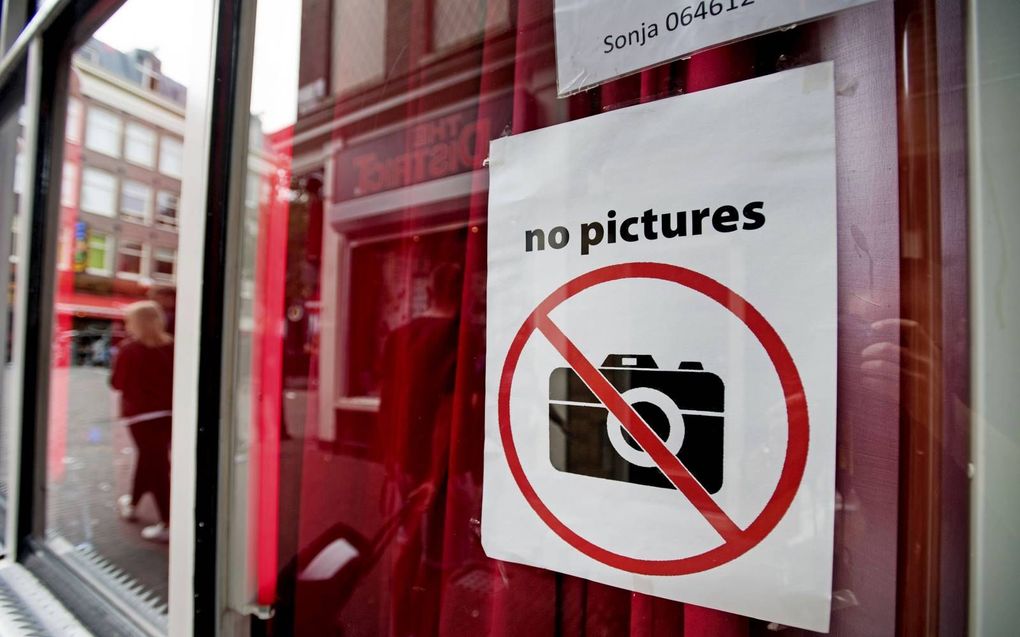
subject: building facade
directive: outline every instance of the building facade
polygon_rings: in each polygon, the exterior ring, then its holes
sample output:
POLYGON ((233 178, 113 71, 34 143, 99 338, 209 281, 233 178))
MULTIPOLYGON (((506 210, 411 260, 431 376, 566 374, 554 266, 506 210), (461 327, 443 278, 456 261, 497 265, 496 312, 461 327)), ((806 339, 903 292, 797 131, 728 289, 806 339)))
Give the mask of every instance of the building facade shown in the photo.
MULTIPOLYGON (((185 87, 161 72, 159 59, 148 51, 121 52, 97 40, 90 40, 74 57, 66 131, 66 147, 61 186, 61 212, 64 223, 61 232, 59 270, 65 294, 59 311, 71 316, 71 326, 76 336, 73 359, 76 363, 91 361, 93 342, 122 337, 122 331, 113 326, 123 318, 123 306, 151 297, 161 287, 172 298, 175 287, 179 201, 182 177, 185 87)), ((96 348, 97 359, 108 362, 108 356, 96 348)))

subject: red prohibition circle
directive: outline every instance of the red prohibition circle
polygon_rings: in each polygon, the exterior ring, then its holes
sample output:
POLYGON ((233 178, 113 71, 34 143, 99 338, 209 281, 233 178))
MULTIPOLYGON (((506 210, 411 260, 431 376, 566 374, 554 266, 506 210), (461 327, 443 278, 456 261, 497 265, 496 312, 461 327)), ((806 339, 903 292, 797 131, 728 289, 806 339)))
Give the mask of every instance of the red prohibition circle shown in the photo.
POLYGON ((512 342, 503 366, 498 395, 498 424, 503 448, 511 473, 527 502, 549 528, 575 549, 606 565, 635 574, 662 576, 675 576, 705 571, 735 559, 761 542, 782 519, 795 497, 804 473, 809 441, 809 417, 801 379, 790 353, 776 331, 750 303, 718 281, 692 270, 670 264, 636 262, 603 267, 584 274, 568 282, 549 295, 525 320, 512 342), (700 293, 722 305, 746 325, 761 343, 777 372, 787 407, 788 435, 787 449, 781 474, 774 492, 762 510, 749 526, 717 547, 696 555, 674 559, 658 560, 636 558, 611 551, 584 538, 561 521, 543 502, 525 474, 512 435, 510 419, 510 397, 513 377, 523 349, 537 329, 537 323, 565 300, 591 287, 613 281, 630 278, 661 280, 678 284, 700 293))

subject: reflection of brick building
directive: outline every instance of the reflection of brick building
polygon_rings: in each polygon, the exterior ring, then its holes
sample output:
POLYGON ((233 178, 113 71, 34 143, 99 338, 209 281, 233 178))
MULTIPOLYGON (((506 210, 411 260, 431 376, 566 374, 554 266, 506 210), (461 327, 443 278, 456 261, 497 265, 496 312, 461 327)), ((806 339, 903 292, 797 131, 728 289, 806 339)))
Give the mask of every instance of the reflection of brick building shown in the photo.
MULTIPOLYGON (((422 0, 303 0, 302 13, 297 120, 293 130, 293 172, 296 189, 305 193, 303 204, 290 207, 291 217, 307 216, 307 250, 294 251, 309 263, 288 263, 289 278, 321 270, 321 290, 311 285, 289 284, 287 290, 288 323, 286 348, 287 374, 304 376, 311 361, 299 350, 322 351, 318 380, 328 390, 321 392, 319 439, 354 448, 362 442, 342 439, 339 431, 372 431, 379 407, 380 361, 389 332, 426 311, 430 276, 453 255, 463 255, 467 236, 479 228, 467 228, 471 198, 483 194, 488 185, 478 148, 510 128, 515 67, 516 4, 508 0, 422 0), (317 331, 316 323, 346 326, 343 330, 317 331)), ((564 107, 555 97, 555 76, 550 71, 528 81, 528 111, 538 114, 564 107)), ((534 55, 552 57, 551 43, 534 48, 534 55)), ((551 12, 530 19, 551 22, 551 12)))
MULTIPOLYGON (((326 626, 370 633, 414 634, 436 632, 408 610, 439 589, 421 579, 404 586, 400 576, 411 563, 386 543, 387 526, 408 537, 406 556, 421 550, 421 563, 435 564, 419 537, 442 538, 438 523, 444 516, 427 503, 412 513, 387 513, 389 504, 364 508, 328 506, 314 485, 330 484, 328 502, 354 502, 369 494, 421 483, 415 494, 445 489, 447 475, 429 484, 426 467, 444 465, 442 436, 452 435, 450 422, 476 423, 477 415, 454 410, 451 388, 465 389, 466 410, 475 410, 484 402, 456 372, 480 380, 482 317, 477 299, 485 298, 484 270, 467 266, 466 259, 480 259, 488 174, 483 165, 488 140, 509 130, 515 95, 517 12, 512 0, 302 0, 297 116, 289 142, 292 148, 292 183, 284 303, 283 404, 264 412, 263 427, 283 413, 282 432, 317 442, 316 452, 304 454, 301 463, 280 464, 279 482, 266 480, 261 491, 286 487, 279 500, 280 546, 261 547, 261 554, 303 556, 335 529, 350 526, 376 535, 365 543, 394 569, 372 569, 335 597, 297 578, 292 600, 281 600, 281 617, 287 604, 296 604, 293 632, 312 634, 326 626), (398 610, 386 617, 386 605, 398 610)), ((557 110, 553 72, 522 81, 521 98, 557 110)), ((465 472, 449 481, 458 499, 474 488, 465 472)), ((552 41, 535 49, 551 61, 552 41)), ((552 21, 551 10, 534 19, 552 21)))
MULTIPOLYGON (((395 123, 406 124, 409 120, 477 98, 482 35, 505 35, 506 45, 490 62, 507 64, 513 61, 512 37, 513 33, 509 0, 493 0, 485 4, 470 0, 404 0, 341 2, 337 0, 303 0, 299 77, 298 120, 295 129, 295 159, 305 150, 320 150, 329 142, 347 144, 378 133, 395 123)), ((511 86, 512 76, 503 79, 511 86)))
POLYGON ((94 39, 81 48, 73 59, 61 196, 62 218, 58 258, 58 315, 72 315, 78 349, 109 332, 111 320, 121 318, 124 305, 146 297, 154 287, 175 287, 178 205, 181 185, 185 87, 160 73, 160 60, 148 51, 121 52, 94 39))

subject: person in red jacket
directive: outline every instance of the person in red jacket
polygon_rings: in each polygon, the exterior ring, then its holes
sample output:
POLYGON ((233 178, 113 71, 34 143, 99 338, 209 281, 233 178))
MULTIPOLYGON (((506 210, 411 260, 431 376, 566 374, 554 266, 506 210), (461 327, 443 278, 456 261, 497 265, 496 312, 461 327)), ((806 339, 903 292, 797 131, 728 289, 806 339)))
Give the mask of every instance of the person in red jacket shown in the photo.
POLYGON ((114 362, 110 382, 111 386, 120 392, 120 409, 122 422, 126 424, 137 449, 137 456, 131 494, 121 496, 118 501, 121 517, 132 521, 136 519, 135 510, 143 495, 149 492, 153 495, 160 518, 159 522, 141 529, 142 538, 164 542, 169 540, 170 453, 174 344, 172 336, 166 332, 163 309, 154 301, 142 301, 127 307, 125 325, 129 339, 122 344, 114 362))

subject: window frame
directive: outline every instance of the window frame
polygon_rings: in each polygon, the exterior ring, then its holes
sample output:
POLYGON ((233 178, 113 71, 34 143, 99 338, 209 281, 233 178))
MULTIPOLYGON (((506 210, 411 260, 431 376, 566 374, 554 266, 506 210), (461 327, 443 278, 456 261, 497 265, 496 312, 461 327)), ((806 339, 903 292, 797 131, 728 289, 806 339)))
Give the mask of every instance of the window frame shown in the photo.
MULTIPOLYGON (((54 180, 52 167, 63 165, 67 101, 71 87, 71 56, 120 5, 102 0, 56 0, 41 5, 7 54, 0 55, 0 87, 3 93, 27 85, 25 126, 27 145, 26 191, 22 197, 24 258, 18 269, 19 312, 14 323, 18 367, 14 384, 18 439, 12 439, 13 477, 9 499, 7 558, 22 563, 71 610, 93 634, 152 634, 131 608, 125 607, 53 550, 45 539, 49 371, 57 273, 54 267, 60 230, 59 188, 48 187, 54 180), (32 329, 25 329, 30 316, 32 329)), ((176 382, 185 384, 175 395, 172 482, 189 486, 172 492, 171 551, 175 556, 170 571, 167 634, 212 633, 219 628, 224 607, 215 583, 221 569, 216 541, 218 453, 216 438, 206 450, 198 447, 197 423, 215 418, 216 409, 193 384, 195 379, 221 373, 212 352, 199 351, 200 346, 220 350, 217 342, 199 338, 202 328, 223 320, 209 314, 216 311, 215 293, 202 278, 220 266, 205 263, 205 254, 221 250, 228 209, 213 202, 224 195, 228 173, 218 161, 231 146, 229 109, 212 109, 213 99, 230 102, 239 75, 241 43, 239 15, 249 13, 240 0, 214 0, 197 8, 188 29, 197 37, 192 58, 196 84, 189 89, 182 171, 194 185, 185 185, 181 207, 189 231, 181 234, 181 241, 195 255, 177 275, 184 289, 178 307, 178 333, 191 331, 176 357, 176 382), (207 224, 206 208, 213 214, 207 224)), ((243 615, 233 625, 242 626, 248 620, 243 615)))
MULTIPOLYGON (((208 216, 202 237, 189 240, 189 274, 182 300, 192 306, 179 311, 179 328, 196 338, 200 333, 202 349, 186 355, 177 376, 198 379, 174 405, 183 407, 188 417, 196 413, 219 423, 222 396, 223 350, 230 346, 214 340, 231 338, 225 329, 223 293, 231 284, 221 265, 229 262, 230 223, 237 213, 236 195, 231 195, 231 165, 237 151, 238 103, 245 105, 245 69, 250 67, 251 41, 246 20, 255 9, 238 0, 223 0, 200 9, 216 25, 215 37, 200 45, 199 58, 209 62, 205 85, 196 86, 197 105, 189 107, 189 112, 202 114, 193 125, 201 140, 189 142, 182 172, 200 177, 201 185, 189 187, 182 210, 196 223, 208 216), (212 104, 228 106, 213 109, 212 104)), ((33 33, 29 83, 35 87, 30 94, 33 111, 31 163, 27 197, 31 197, 30 239, 28 285, 18 290, 33 289, 28 312, 32 317, 33 333, 23 332, 25 350, 22 389, 20 459, 14 552, 16 559, 32 563, 53 587, 63 585, 46 563, 47 554, 34 548, 39 516, 36 511, 46 503, 39 479, 45 472, 46 368, 49 330, 52 326, 52 308, 45 308, 54 288, 54 275, 46 271, 55 248, 54 214, 56 195, 45 188, 49 167, 60 165, 61 151, 54 138, 61 139, 61 95, 66 95, 67 48, 77 23, 96 24, 110 7, 90 0, 76 3, 58 0, 42 5, 33 33)), ((196 511, 194 520, 174 519, 176 558, 185 562, 171 574, 171 588, 179 593, 171 608, 171 634, 211 633, 218 630, 225 604, 220 600, 221 570, 217 523, 221 465, 227 471, 230 464, 221 461, 221 440, 215 426, 186 431, 187 441, 174 443, 175 472, 183 466, 185 477, 194 477, 204 490, 174 496, 176 511, 196 511)), ((12 84, 6 65, 0 72, 0 89, 12 84)))
POLYGON ((177 179, 181 179, 184 171, 183 158, 183 144, 182 140, 174 136, 164 134, 159 137, 158 164, 158 169, 161 174, 177 179), (172 155, 170 155, 179 166, 173 166, 168 169, 166 165, 166 156, 164 153, 168 147, 168 144, 175 147, 180 150, 172 155))

